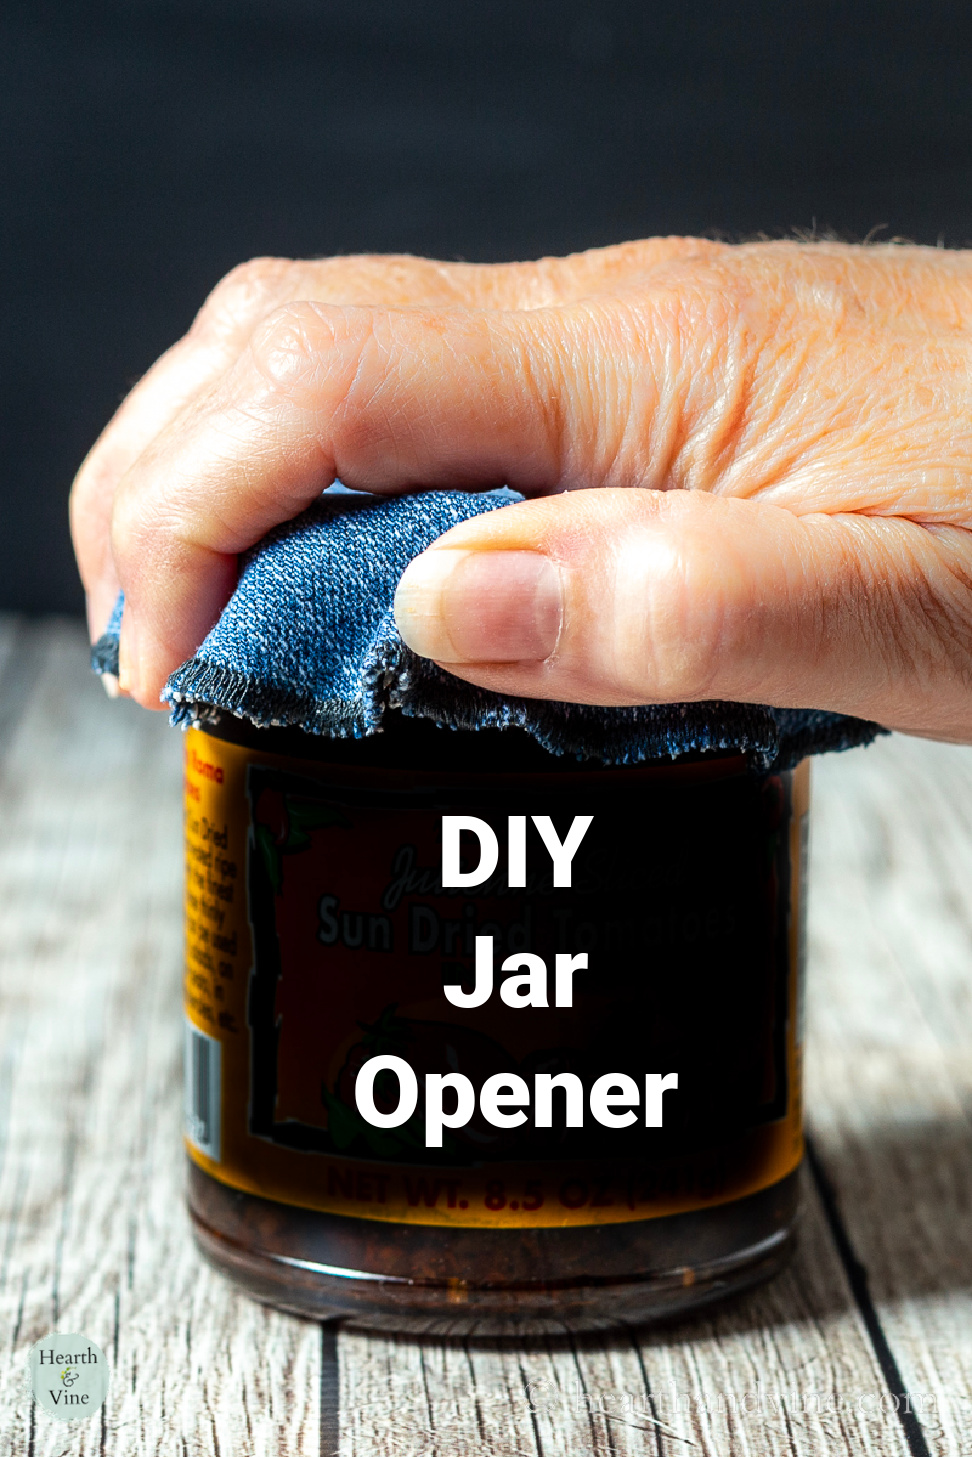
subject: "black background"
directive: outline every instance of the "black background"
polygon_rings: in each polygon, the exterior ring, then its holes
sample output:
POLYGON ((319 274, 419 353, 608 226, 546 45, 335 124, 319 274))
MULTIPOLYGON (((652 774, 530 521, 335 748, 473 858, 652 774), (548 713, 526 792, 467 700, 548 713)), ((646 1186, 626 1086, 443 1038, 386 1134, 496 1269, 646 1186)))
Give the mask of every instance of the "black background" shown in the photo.
POLYGON ((972 236, 972 5, 963 3, 831 0, 661 0, 485 0, 354 0, 103 0, 61 5, 7 2, 0 12, 0 502, 0 608, 75 611, 82 605, 66 530, 66 494, 78 463, 128 387, 188 324, 207 291, 231 265, 253 254, 313 255, 354 250, 403 250, 477 261, 572 250, 654 232, 783 233, 797 226, 861 237, 876 227, 930 244, 963 245, 972 236))

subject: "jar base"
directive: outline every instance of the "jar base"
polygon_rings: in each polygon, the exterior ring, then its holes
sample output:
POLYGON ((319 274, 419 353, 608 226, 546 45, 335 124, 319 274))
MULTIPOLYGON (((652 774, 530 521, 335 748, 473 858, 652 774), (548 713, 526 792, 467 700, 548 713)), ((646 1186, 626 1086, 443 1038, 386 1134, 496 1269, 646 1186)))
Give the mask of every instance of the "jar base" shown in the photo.
POLYGON ((736 1293, 776 1275, 793 1253, 799 1199, 798 1172, 748 1198, 688 1214, 664 1216, 630 1224, 519 1231, 454 1230, 428 1226, 386 1225, 297 1209, 236 1191, 190 1164, 190 1212, 196 1243, 205 1257, 251 1296, 278 1309, 319 1320, 340 1318, 349 1328, 432 1336, 513 1337, 594 1331, 659 1322, 736 1293), (469 1280, 456 1272, 489 1264, 489 1277, 469 1280), (374 1244, 382 1245, 381 1271, 361 1267, 376 1264, 374 1244), (546 1279, 528 1276, 550 1269, 546 1279))

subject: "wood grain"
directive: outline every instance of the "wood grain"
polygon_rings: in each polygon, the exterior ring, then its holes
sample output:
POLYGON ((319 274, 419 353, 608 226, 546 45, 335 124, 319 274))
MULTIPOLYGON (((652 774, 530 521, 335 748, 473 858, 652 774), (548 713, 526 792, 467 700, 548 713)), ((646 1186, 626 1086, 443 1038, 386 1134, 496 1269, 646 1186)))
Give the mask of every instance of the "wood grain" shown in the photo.
POLYGON ((0 1210, 3 1214, 0 1265, 0 1450, 46 1457, 55 1453, 280 1454, 317 1450, 319 1333, 314 1326, 271 1313, 236 1295, 194 1255, 182 1206, 181 1095, 179 982, 181 974, 180 739, 161 717, 108 701, 88 672, 80 633, 55 626, 34 629, 36 680, 0 763, 0 948, 2 952, 0 1015, 0 1210), (76 1428, 33 1413, 21 1385, 24 1354, 34 1340, 56 1329, 85 1332, 105 1347, 115 1373, 104 1415, 76 1428))
POLYGON ((898 739, 815 765, 809 1060, 810 1119, 822 1177, 835 1193, 829 1213, 809 1176, 802 1245, 793 1266, 769 1287, 680 1324, 593 1338, 502 1345, 341 1334, 268 1311, 241 1297, 195 1257, 183 1211, 180 1126, 181 742, 162 717, 106 700, 87 670, 83 636, 72 624, 0 622, 0 1453, 47 1454, 275 1454, 410 1457, 467 1454, 809 1457, 813 1454, 968 1454, 972 1448, 972 751, 898 739), (106 1347, 115 1375, 103 1415, 66 1427, 33 1411, 22 1380, 29 1344, 56 1329, 82 1331, 106 1347), (921 1420, 904 1421, 891 1396, 897 1382, 921 1420))
POLYGON ((811 1028, 808 1087, 813 1129, 838 1195, 849 1235, 866 1268, 880 1318, 935 1452, 972 1452, 972 926, 972 750, 894 737, 859 755, 835 758, 817 765, 811 964, 811 1028))

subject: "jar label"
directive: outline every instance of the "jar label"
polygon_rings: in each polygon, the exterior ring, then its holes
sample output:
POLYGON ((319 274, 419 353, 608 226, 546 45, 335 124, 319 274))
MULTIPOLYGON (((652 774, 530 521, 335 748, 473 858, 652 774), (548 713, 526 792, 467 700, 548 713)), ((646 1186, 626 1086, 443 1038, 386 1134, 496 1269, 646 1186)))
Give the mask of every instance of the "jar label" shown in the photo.
MULTIPOLYGON (((806 771, 755 777, 720 764, 518 776, 372 770, 281 758, 193 729, 186 736, 186 1139, 194 1162, 224 1184, 280 1202, 359 1218, 458 1227, 546 1227, 627 1222, 717 1205, 764 1189, 795 1169, 802 1155, 801 1058, 797 1021, 806 771), (478 884, 443 885, 443 819, 459 815, 491 827, 501 854, 478 884), (558 884, 538 821, 548 817, 562 845, 576 816, 592 817, 573 855, 569 887, 558 884), (418 1099, 407 1121, 387 1126, 405 1086, 394 1072, 368 1070, 371 1103, 362 1097, 357 1074, 374 1059, 399 1059, 414 1072, 418 1099), (493 991, 476 1005, 477 943, 490 951, 493 991), (439 1143, 430 1132, 428 1087, 453 1074, 452 1090, 439 1093, 439 1143), (483 1085, 497 1076, 507 1096, 488 1104, 483 1085), (455 1083, 472 1088, 464 1114, 455 1083)), ((463 876, 483 846, 466 836, 463 876)))

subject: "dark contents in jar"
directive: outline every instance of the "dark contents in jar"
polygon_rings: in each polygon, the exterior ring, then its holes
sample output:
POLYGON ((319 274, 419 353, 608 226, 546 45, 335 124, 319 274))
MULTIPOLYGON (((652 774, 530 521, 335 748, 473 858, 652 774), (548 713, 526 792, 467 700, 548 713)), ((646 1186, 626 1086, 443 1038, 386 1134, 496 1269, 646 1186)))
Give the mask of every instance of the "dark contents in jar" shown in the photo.
POLYGON ((314 1316, 338 1314, 372 1327, 484 1334, 595 1328, 665 1316, 761 1280, 781 1266, 793 1243, 802 1148, 798 1008, 802 897, 799 878, 806 772, 753 775, 738 755, 658 767, 614 767, 550 755, 520 730, 455 732, 389 712, 381 737, 332 741, 289 730, 259 730, 222 714, 187 744, 187 858, 190 1207, 197 1239, 207 1256, 261 1300, 314 1316), (538 1075, 574 1079, 587 1097, 610 1074, 678 1073, 677 1088, 664 1094, 665 1126, 613 1126, 586 1109, 582 1128, 565 1126, 559 1097, 553 1126, 494 1127, 478 1108, 464 1123, 446 1127, 441 1146, 423 1145, 422 1104, 401 1128, 370 1127, 355 1105, 356 1078, 370 1057, 393 1054, 425 1076, 459 1075, 479 1091, 489 1073, 504 1073, 531 1090, 538 1075), (434 874, 442 815, 463 813, 492 825, 500 842, 507 818, 549 816, 562 838, 573 813, 593 816, 566 891, 538 873, 517 889, 499 867, 482 885, 451 891, 434 874), (475 934, 494 938, 498 956, 530 950, 552 968, 557 953, 584 951, 569 1000, 458 1010, 446 990, 473 986, 475 934))

